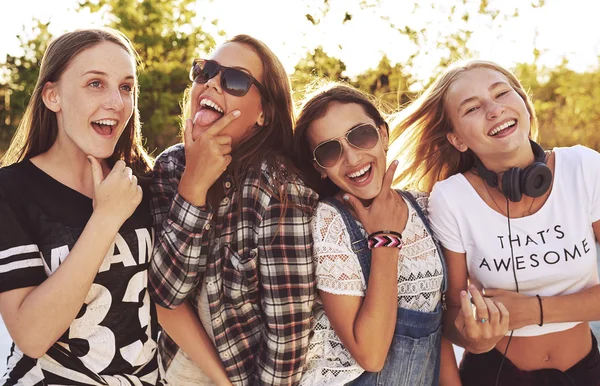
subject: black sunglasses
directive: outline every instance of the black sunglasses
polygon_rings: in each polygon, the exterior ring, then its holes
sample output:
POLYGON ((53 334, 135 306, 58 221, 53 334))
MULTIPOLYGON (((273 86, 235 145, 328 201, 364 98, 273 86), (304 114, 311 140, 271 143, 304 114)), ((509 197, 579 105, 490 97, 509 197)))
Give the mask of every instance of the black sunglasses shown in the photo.
POLYGON ((374 148, 379 141, 380 136, 377 128, 371 124, 365 123, 356 126, 347 131, 344 135, 325 141, 317 145, 313 151, 313 159, 321 168, 329 168, 335 166, 341 158, 343 151, 343 146, 340 139, 345 137, 348 143, 355 148, 363 150, 368 150, 374 148))
POLYGON ((249 74, 239 69, 230 67, 223 66, 213 60, 195 59, 194 58, 190 72, 190 80, 202 84, 207 82, 221 72, 221 86, 224 91, 232 95, 239 97, 246 95, 253 84, 257 87, 262 96, 268 101, 268 97, 266 91, 262 84, 249 74))

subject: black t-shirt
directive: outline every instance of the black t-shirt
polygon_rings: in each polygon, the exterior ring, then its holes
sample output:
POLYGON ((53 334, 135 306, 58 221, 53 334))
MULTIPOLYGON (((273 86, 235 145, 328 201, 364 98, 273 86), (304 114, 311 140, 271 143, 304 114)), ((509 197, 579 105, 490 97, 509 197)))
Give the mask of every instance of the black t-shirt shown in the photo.
MULTIPOLYGON (((69 328, 42 358, 36 359, 26 356, 13 343, 7 362, 7 372, 0 383, 4 385, 30 385, 45 384, 68 385, 129 384, 156 385, 158 377, 156 347, 158 329, 155 306, 150 300, 147 289, 147 270, 152 251, 153 240, 152 221, 148 202, 149 194, 145 192, 143 200, 134 213, 122 226, 109 250, 81 309, 69 328)), ((77 241, 93 211, 91 199, 57 181, 36 167, 28 160, 0 169, 0 292, 39 285, 60 266, 77 241)))

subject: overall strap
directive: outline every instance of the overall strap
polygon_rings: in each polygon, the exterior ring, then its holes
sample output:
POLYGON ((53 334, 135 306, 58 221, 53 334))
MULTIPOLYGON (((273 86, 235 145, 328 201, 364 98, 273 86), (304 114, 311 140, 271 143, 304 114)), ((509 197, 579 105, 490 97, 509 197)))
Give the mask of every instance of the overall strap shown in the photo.
POLYGON ((432 238, 437 251, 442 263, 443 277, 442 289, 442 293, 445 293, 447 289, 447 270, 444 256, 438 241, 435 237, 428 218, 425 215, 423 211, 419 205, 416 199, 413 195, 406 191, 397 189, 396 191, 409 202, 418 215, 422 221, 424 225, 426 230, 432 238))
POLYGON ((369 274, 370 276, 371 256, 371 251, 368 247, 367 240, 363 235, 356 221, 344 204, 333 197, 328 197, 321 200, 331 205, 340 213, 350 236, 352 249, 357 256, 362 270, 365 281, 368 285, 369 274))

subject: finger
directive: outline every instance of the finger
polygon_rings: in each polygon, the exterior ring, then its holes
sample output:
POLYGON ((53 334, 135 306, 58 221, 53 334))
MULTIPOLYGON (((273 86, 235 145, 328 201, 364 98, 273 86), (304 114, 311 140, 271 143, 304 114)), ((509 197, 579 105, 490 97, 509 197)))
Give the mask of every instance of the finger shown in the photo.
POLYGON ((215 122, 208 128, 206 132, 212 135, 216 135, 224 129, 227 125, 240 116, 241 112, 239 110, 235 110, 225 115, 215 122))
POLYGON ((485 301, 488 310, 489 316, 489 322, 491 325, 495 325, 500 324, 500 313, 497 307, 492 300, 488 298, 484 298, 484 303, 485 301))
POLYGON ((482 289, 483 293, 484 293, 484 297, 494 297, 499 295, 499 291, 501 291, 502 290, 484 288, 486 289, 482 289))
POLYGON ((231 155, 224 155, 224 169, 223 167, 224 171, 229 165, 232 161, 232 159, 231 155))
POLYGON ((501 326, 507 330, 508 330, 509 322, 509 312, 506 308, 503 303, 499 302, 494 303, 498 309, 500 313, 500 322, 501 326))
POLYGON ((469 291, 471 294, 472 300, 477 310, 477 318, 481 319, 482 318, 489 319, 489 315, 487 310, 487 306, 483 298, 479 292, 474 285, 469 285, 469 291))
POLYGON ((91 165, 91 169, 93 182, 95 187, 96 187, 103 181, 104 177, 100 163, 98 162, 96 158, 90 155, 87 158, 91 165))
POLYGON ((392 182, 393 184, 394 175, 398 165, 398 160, 394 160, 390 165, 387 170, 384 176, 382 188, 381 193, 385 192, 387 193, 391 188, 392 182))
POLYGON ((188 145, 194 143, 192 134, 193 128, 193 124, 192 120, 188 118, 188 119, 185 120, 184 137, 184 145, 188 145))
POLYGON ((472 328, 476 326, 476 322, 473 317, 473 313, 471 305, 466 291, 462 290, 460 294, 461 312, 463 315, 465 326, 468 328, 472 328))
POLYGON ((136 185, 138 184, 138 180, 136 176, 134 174, 133 176, 132 174, 131 179, 132 184, 136 185))
POLYGON ((220 145, 231 145, 232 140, 231 136, 225 135, 214 136, 215 141, 220 145))
POLYGON ((112 171, 111 169, 111 173, 122 173, 124 172, 126 167, 127 167, 124 161, 120 160, 118 160, 114 165, 112 171))
POLYGON ((130 181, 133 175, 132 169, 129 167, 125 167, 123 171, 123 172, 127 177, 130 181))
POLYGON ((343 195, 343 199, 352 207, 360 219, 366 210, 361 202, 357 198, 350 194, 346 193, 343 195))
POLYGON ((222 145, 224 146, 220 146, 221 154, 225 155, 231 153, 232 149, 233 148, 229 145, 222 145))

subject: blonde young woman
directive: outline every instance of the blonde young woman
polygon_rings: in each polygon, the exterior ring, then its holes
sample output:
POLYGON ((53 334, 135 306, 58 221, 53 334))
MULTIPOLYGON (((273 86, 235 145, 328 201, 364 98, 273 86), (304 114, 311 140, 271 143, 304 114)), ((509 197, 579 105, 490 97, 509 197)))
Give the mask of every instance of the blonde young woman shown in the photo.
POLYGON ((443 245, 449 272, 448 311, 445 317, 446 336, 467 350, 460 367, 463 385, 600 385, 600 353, 587 321, 600 319, 600 287, 597 274, 595 241, 600 235, 600 154, 581 145, 544 151, 536 142, 537 123, 533 105, 518 79, 508 70, 495 63, 483 61, 471 61, 450 66, 423 94, 396 118, 392 137, 401 137, 405 146, 403 155, 412 161, 399 180, 416 182, 423 190, 430 191, 429 211, 433 229, 443 245))

